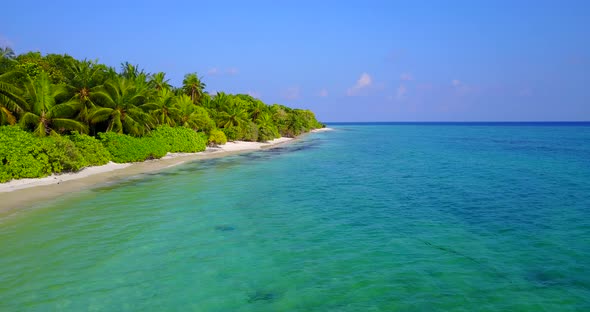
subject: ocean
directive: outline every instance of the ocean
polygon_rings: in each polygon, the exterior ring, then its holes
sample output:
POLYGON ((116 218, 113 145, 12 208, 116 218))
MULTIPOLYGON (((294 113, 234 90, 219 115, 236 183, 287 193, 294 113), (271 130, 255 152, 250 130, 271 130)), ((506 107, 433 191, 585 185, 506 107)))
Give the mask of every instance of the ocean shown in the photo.
POLYGON ((0 219, 0 311, 590 311, 590 123, 369 123, 365 124, 331 124, 333 131, 309 134, 288 145, 273 149, 184 164, 158 172, 140 175, 39 204, 0 219))

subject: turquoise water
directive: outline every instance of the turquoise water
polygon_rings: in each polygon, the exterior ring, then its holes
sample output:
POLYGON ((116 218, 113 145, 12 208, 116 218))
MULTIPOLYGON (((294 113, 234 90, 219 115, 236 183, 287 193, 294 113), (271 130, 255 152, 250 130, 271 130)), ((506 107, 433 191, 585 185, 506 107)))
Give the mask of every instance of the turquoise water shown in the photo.
POLYGON ((282 148, 186 164, 79 193, 0 219, 0 311, 468 311, 590 311, 590 125, 441 125, 334 125, 335 131, 308 135, 296 143, 282 148))

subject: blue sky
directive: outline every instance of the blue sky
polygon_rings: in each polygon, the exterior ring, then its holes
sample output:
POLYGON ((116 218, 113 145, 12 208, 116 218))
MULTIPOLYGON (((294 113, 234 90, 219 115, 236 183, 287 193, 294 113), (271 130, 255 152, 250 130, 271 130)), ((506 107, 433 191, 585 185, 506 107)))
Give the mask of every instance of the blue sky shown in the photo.
POLYGON ((34 50, 44 53, 67 53, 75 57, 97 59, 114 67, 127 60, 150 72, 165 71, 174 85, 180 85, 184 73, 196 72, 203 77, 209 92, 249 93, 267 102, 312 109, 321 121, 495 121, 590 120, 590 1, 246 1, 59 1, 23 1, 4 2, 0 28, 0 45, 9 45, 18 53, 34 50))

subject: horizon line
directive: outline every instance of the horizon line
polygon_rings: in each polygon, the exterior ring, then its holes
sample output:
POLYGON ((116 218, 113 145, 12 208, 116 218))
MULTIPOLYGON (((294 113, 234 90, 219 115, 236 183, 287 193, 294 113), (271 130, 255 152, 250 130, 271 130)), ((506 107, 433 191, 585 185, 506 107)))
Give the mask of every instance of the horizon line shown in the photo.
POLYGON ((558 121, 320 121, 326 123, 590 123, 590 120, 574 121, 566 121, 560 120, 562 121, 556 120, 558 121))

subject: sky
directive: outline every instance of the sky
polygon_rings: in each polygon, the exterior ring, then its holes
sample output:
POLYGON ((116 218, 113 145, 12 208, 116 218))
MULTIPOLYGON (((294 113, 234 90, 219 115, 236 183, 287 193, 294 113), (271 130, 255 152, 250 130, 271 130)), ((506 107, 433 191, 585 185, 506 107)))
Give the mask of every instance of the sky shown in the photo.
POLYGON ((313 110, 320 121, 590 121, 590 1, 487 1, 393 1, 256 1, 110 1, 20 1, 3 2, 0 23, 0 46, 9 46, 17 52, 66 53, 80 59, 93 59, 118 68, 123 61, 137 64, 148 72, 165 71, 173 85, 181 85, 184 74, 194 72, 203 77, 208 92, 247 93, 269 104, 276 103, 313 110))

